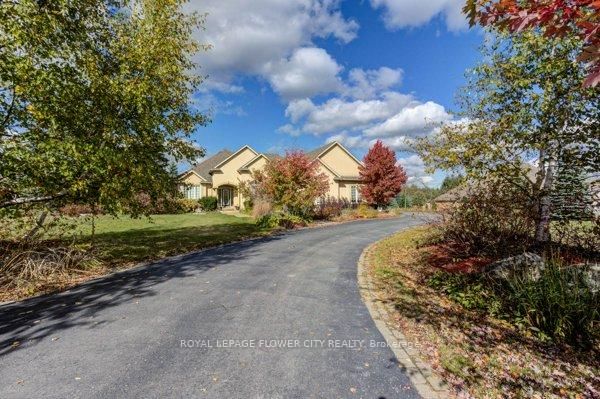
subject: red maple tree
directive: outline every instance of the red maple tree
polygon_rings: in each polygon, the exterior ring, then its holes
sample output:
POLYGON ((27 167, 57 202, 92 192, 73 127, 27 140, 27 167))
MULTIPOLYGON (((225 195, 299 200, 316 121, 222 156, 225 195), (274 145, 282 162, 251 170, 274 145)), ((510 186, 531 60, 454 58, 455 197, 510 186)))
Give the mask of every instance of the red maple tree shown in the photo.
POLYGON ((596 86, 600 81, 600 0, 531 0, 527 1, 515 0, 468 0, 463 10, 468 15, 471 25, 478 23, 484 26, 493 26, 501 30, 507 29, 511 32, 517 32, 534 27, 540 27, 544 29, 544 34, 551 37, 559 37, 569 34, 574 34, 584 41, 584 46, 578 60, 588 64, 588 74, 583 86, 596 86))
POLYGON ((363 184, 361 189, 361 193, 364 199, 369 203, 380 207, 388 204, 402 189, 407 180, 406 174, 403 168, 397 164, 396 156, 393 150, 383 144, 379 139, 363 158, 363 164, 359 168, 360 176, 363 184))

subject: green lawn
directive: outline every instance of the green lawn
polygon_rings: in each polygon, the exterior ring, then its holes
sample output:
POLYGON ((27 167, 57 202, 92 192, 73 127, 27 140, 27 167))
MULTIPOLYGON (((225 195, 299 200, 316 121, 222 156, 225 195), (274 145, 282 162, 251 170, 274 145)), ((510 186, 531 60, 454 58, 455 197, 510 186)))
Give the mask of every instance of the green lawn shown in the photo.
MULTIPOLYGON (((248 217, 240 217, 218 213, 201 214, 157 215, 146 218, 134 219, 127 217, 116 218, 109 216, 101 216, 96 219, 96 232, 93 245, 97 252, 100 259, 113 263, 124 263, 158 258, 190 251, 246 238, 260 236, 268 234, 269 230, 261 229, 256 226, 253 219, 248 217)), ((91 222, 89 218, 80 218, 77 222, 78 242, 91 243, 91 222)))

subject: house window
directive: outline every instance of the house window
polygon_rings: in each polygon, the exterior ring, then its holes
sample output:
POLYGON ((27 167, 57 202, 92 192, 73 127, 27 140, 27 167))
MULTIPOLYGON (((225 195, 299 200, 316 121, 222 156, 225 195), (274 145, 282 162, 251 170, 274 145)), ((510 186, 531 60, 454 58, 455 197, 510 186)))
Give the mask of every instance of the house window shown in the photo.
POLYGON ((358 186, 354 185, 352 186, 351 187, 351 201, 352 203, 356 203, 360 202, 360 193, 358 189, 358 186))
POLYGON ((201 187, 199 186, 188 186, 184 188, 184 195, 186 199, 199 199, 201 196, 201 187))

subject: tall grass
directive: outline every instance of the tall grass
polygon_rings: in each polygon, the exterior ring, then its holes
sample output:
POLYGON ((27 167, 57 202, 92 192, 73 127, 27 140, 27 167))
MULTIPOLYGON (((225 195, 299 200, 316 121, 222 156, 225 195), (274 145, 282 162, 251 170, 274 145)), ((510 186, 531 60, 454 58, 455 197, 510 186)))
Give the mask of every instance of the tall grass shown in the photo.
POLYGON ((598 292, 594 292, 587 281, 584 267, 566 266, 557 260, 550 260, 541 272, 540 278, 536 281, 518 275, 506 281, 502 286, 500 294, 506 294, 507 306, 514 309, 515 316, 522 318, 534 330, 538 330, 555 340, 576 344, 589 345, 598 336, 600 327, 600 296, 598 292))

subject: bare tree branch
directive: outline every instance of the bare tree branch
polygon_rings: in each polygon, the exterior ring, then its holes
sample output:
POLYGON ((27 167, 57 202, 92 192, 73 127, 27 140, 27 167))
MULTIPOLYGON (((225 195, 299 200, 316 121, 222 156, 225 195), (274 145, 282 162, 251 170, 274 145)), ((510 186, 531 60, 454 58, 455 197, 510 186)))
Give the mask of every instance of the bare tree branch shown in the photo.
POLYGON ((22 197, 16 198, 6 201, 0 203, 0 208, 5 208, 13 206, 35 203, 47 202, 63 197, 67 194, 67 191, 62 191, 54 195, 31 197, 22 197))

